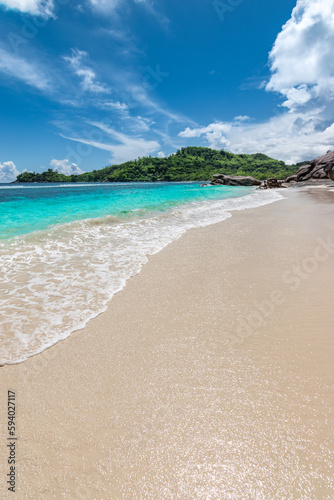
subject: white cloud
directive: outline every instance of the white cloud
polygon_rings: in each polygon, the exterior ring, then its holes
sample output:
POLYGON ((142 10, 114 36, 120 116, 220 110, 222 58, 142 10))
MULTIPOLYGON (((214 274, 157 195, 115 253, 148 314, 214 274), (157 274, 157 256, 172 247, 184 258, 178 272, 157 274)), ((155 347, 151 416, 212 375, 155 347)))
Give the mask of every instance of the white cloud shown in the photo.
POLYGON ((140 156, 146 156, 159 150, 161 146, 160 146, 159 142, 152 140, 146 140, 142 138, 134 136, 129 136, 119 132, 104 125, 103 123, 94 122, 90 124, 100 130, 104 134, 101 134, 101 139, 105 135, 111 137, 113 141, 117 142, 119 144, 114 144, 103 142, 100 140, 93 140, 92 138, 72 137, 59 134, 63 137, 70 140, 84 144, 103 150, 108 151, 112 154, 112 162, 116 164, 131 160, 140 156))
POLYGON ((185 138, 191 138, 200 137, 204 135, 210 146, 210 147, 220 149, 229 146, 230 142, 226 137, 226 134, 231 131, 232 125, 228 123, 219 122, 215 122, 207 126, 191 129, 188 127, 183 131, 179 133, 179 136, 185 138))
POLYGON ((286 161, 288 163, 293 163, 314 158, 323 154, 330 149, 334 149, 334 125, 329 124, 328 126, 318 128, 320 125, 316 115, 311 112, 307 113, 291 113, 285 112, 261 124, 241 124, 233 127, 229 136, 231 144, 230 148, 233 152, 240 153, 254 153, 259 152, 264 153, 271 157, 286 161))
POLYGON ((157 153, 157 156, 160 158, 165 158, 165 155, 163 151, 161 151, 157 153))
POLYGON ((265 122, 256 124, 249 121, 248 117, 237 116, 232 123, 220 122, 197 128, 187 128, 179 134, 181 138, 202 138, 212 147, 219 149, 226 146, 232 151, 238 153, 251 153, 262 152, 272 157, 292 163, 313 158, 325 153, 328 149, 334 149, 334 59, 333 55, 334 39, 334 0, 298 0, 290 18, 277 37, 269 58, 272 75, 265 90, 278 92, 284 99, 276 114, 265 122))
MULTIPOLYGON (((109 14, 113 13, 117 8, 122 6, 126 2, 123 0, 88 0, 92 8, 97 12, 105 14, 109 14)), ((159 23, 166 27, 169 25, 169 20, 162 12, 157 10, 154 5, 152 1, 148 0, 133 0, 135 4, 141 5, 150 14, 154 16, 159 23)))
POLYGON ((133 132, 138 133, 149 132, 150 128, 155 122, 147 118, 139 116, 133 117, 134 116, 128 117, 130 123, 129 127, 133 132))
POLYGON ((121 0, 89 0, 89 2, 94 9, 98 11, 105 12, 110 12, 114 10, 121 2, 121 0))
POLYGON ((120 112, 124 112, 128 110, 129 108, 127 104, 126 103, 122 103, 118 101, 114 102, 113 101, 103 102, 103 107, 120 111, 120 112))
POLYGON ((283 105, 293 110, 313 99, 333 100, 334 91, 334 60, 333 56, 334 36, 334 4, 332 0, 298 0, 296 5, 288 22, 283 26, 282 30, 278 35, 269 56, 272 75, 266 87, 267 91, 277 91, 288 98, 283 105))
MULTIPOLYGON (((123 102, 117 101, 101 101, 94 104, 99 108, 113 112, 113 111, 118 114, 118 118, 126 122, 126 129, 130 132, 137 134, 138 133, 148 132, 155 123, 152 119, 140 116, 141 115, 134 116, 130 114, 130 105, 123 102)), ((112 118, 115 118, 114 114, 112 118)))
POLYGON ((29 85, 43 91, 49 90, 51 87, 50 82, 44 74, 42 69, 37 65, 31 62, 28 62, 22 58, 6 51, 0 47, 0 71, 11 77, 13 77, 24 82, 29 85))
POLYGON ((81 78, 81 86, 84 91, 88 91, 94 93, 110 93, 110 91, 105 85, 98 82, 96 76, 95 72, 89 67, 85 65, 85 60, 88 60, 88 53, 77 49, 72 49, 72 57, 64 57, 65 61, 69 62, 70 65, 75 74, 81 78))
POLYGON ((319 123, 316 114, 294 113, 285 112, 280 115, 276 116, 265 122, 256 124, 238 122, 226 123, 214 123, 208 126, 195 129, 186 129, 178 136, 189 138, 197 137, 206 140, 209 146, 216 149, 222 149, 222 130, 228 131, 223 137, 228 150, 237 153, 255 153, 260 152, 277 159, 292 163, 314 158, 323 154, 330 149, 334 149, 334 124, 318 129, 319 123))
POLYGON ((50 165, 53 169, 58 171, 58 173, 68 175, 78 175, 84 173, 75 163, 70 164, 68 159, 60 160, 52 159, 50 163, 50 165))
POLYGON ((7 183, 15 181, 17 176, 20 174, 15 165, 12 161, 6 161, 8 162, 0 163, 0 183, 7 183))
POLYGON ((250 119, 250 117, 246 115, 241 115, 234 117, 234 121, 238 122, 249 121, 250 119))
POLYGON ((305 104, 311 100, 312 96, 310 92, 305 84, 302 84, 297 87, 293 87, 285 90, 285 94, 288 99, 281 105, 288 108, 292 111, 296 109, 300 106, 305 104))
POLYGON ((129 85, 126 79, 123 82, 119 81, 119 84, 122 85, 127 86, 127 92, 129 93, 130 99, 133 103, 134 106, 138 104, 146 108, 151 108, 155 112, 165 116, 171 120, 177 122, 192 122, 190 119, 183 116, 170 111, 164 107, 153 101, 149 96, 146 90, 145 85, 140 85, 136 84, 132 85, 129 85))
POLYGON ((54 0, 0 0, 0 5, 4 5, 6 8, 11 9, 17 10, 22 12, 45 17, 52 17, 54 9, 54 0))

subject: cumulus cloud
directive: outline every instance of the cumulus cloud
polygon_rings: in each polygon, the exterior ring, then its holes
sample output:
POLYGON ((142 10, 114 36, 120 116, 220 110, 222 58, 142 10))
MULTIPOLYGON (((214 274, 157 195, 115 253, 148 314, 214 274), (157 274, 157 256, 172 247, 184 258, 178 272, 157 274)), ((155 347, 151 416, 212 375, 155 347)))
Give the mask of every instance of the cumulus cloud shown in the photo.
POLYGON ((95 72, 90 67, 85 64, 88 60, 88 53, 77 49, 72 49, 72 54, 69 58, 68 56, 64 57, 64 60, 68 62, 76 75, 81 78, 81 86, 84 91, 88 91, 94 93, 109 93, 110 91, 105 85, 98 82, 95 72))
POLYGON ((262 152, 274 158, 280 159, 289 163, 296 163, 300 161, 314 158, 324 153, 330 149, 334 149, 334 125, 323 126, 319 121, 316 113, 308 112, 310 113, 282 113, 261 124, 240 124, 232 128, 229 138, 231 142, 231 150, 237 153, 249 153, 262 152))
POLYGON ((237 153, 250 153, 261 152, 273 157, 292 163, 313 158, 325 153, 328 149, 334 149, 334 60, 333 56, 334 38, 334 4, 332 0, 298 0, 289 20, 278 35, 269 56, 271 76, 265 90, 269 92, 278 92, 284 100, 270 119, 262 123, 251 122, 247 116, 238 116, 231 122, 215 122, 203 127, 187 128, 180 133, 179 137, 192 138, 198 137, 203 139, 212 147, 219 149, 223 147, 237 153))
POLYGON ((158 152, 157 156, 160 158, 165 158, 165 155, 163 151, 159 151, 161 152, 158 152))
POLYGON ((0 0, 0 5, 4 5, 8 9, 12 9, 20 11, 24 13, 28 13, 34 15, 46 17, 52 17, 54 9, 54 0, 0 0))
POLYGON ((0 163, 0 183, 7 183, 15 181, 17 177, 20 173, 17 169, 15 165, 12 161, 6 161, 8 162, 0 163))
POLYGON ((232 125, 228 123, 216 122, 204 127, 200 127, 192 129, 188 127, 183 131, 179 133, 179 136, 185 138, 191 138, 200 137, 204 135, 210 146, 210 147, 220 149, 226 147, 230 145, 230 141, 226 138, 226 134, 230 132, 232 125))
POLYGON ((244 123, 240 122, 224 123, 214 123, 207 126, 194 129, 186 129, 178 136, 189 138, 198 137, 204 139, 213 149, 227 149, 235 153, 253 153, 260 152, 277 159, 283 160, 290 164, 316 157, 330 149, 334 149, 334 123, 324 127, 315 113, 291 113, 286 112, 272 118, 264 123, 244 123), (222 142, 226 145, 222 147, 222 142))
POLYGON ((290 18, 278 35, 269 56, 270 66, 272 75, 266 87, 267 91, 277 91, 288 99, 282 104, 292 110, 314 99, 332 100, 334 95, 334 60, 333 56, 334 36, 334 4, 332 0, 298 0, 290 18))
POLYGON ((68 176, 73 175, 78 175, 84 173, 75 163, 70 164, 68 159, 61 160, 53 159, 52 159, 50 163, 50 165, 55 171, 56 169, 58 173, 68 175, 68 176))

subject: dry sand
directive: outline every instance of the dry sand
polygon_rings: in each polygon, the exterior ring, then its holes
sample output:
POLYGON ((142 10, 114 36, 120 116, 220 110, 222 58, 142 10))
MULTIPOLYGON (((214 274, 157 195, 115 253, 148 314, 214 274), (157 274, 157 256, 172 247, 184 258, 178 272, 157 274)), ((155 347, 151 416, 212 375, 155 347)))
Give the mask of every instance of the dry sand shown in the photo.
POLYGON ((260 208, 234 213, 231 219, 205 228, 192 230, 149 260, 140 274, 130 280, 125 289, 114 297, 105 313, 90 322, 86 328, 41 354, 19 365, 0 368, 1 400, 1 498, 36 499, 182 499, 333 499, 334 320, 333 291, 334 247, 324 244, 329 239, 334 242, 334 193, 326 189, 292 189, 284 191, 285 200, 260 208), (17 405, 17 493, 6 491, 7 456, 6 445, 7 389, 15 390, 17 405))

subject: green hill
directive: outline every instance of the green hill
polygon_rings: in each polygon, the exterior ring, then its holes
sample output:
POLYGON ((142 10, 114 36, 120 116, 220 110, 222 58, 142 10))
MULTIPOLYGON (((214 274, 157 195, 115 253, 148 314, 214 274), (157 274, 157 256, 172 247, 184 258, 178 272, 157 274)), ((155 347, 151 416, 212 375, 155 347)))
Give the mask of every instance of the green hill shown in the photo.
POLYGON ((77 175, 67 176, 51 169, 40 174, 26 172, 19 175, 16 182, 123 182, 146 181, 184 181, 211 180, 214 173, 220 173, 231 175, 250 175, 261 180, 272 177, 276 177, 282 179, 297 172, 297 166, 287 166, 283 161, 275 160, 263 154, 235 154, 222 150, 218 150, 202 147, 185 147, 166 158, 144 157, 118 165, 109 166, 103 169, 77 175))

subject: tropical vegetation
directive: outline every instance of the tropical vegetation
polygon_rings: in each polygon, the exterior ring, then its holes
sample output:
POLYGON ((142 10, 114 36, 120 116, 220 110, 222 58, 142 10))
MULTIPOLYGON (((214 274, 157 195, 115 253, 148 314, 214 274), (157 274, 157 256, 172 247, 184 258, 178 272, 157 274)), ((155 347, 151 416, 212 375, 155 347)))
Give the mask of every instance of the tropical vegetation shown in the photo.
POLYGON ((272 177, 283 179, 289 175, 295 174, 298 169, 298 165, 286 165, 283 161, 275 160, 261 153, 251 154, 235 154, 225 151, 202 147, 185 147, 173 154, 163 158, 151 157, 144 157, 118 165, 108 166, 100 170, 96 170, 78 175, 68 176, 49 169, 42 173, 25 172, 19 175, 16 182, 113 182, 182 181, 211 180, 214 174, 221 173, 228 175, 250 175, 260 180, 272 177))

